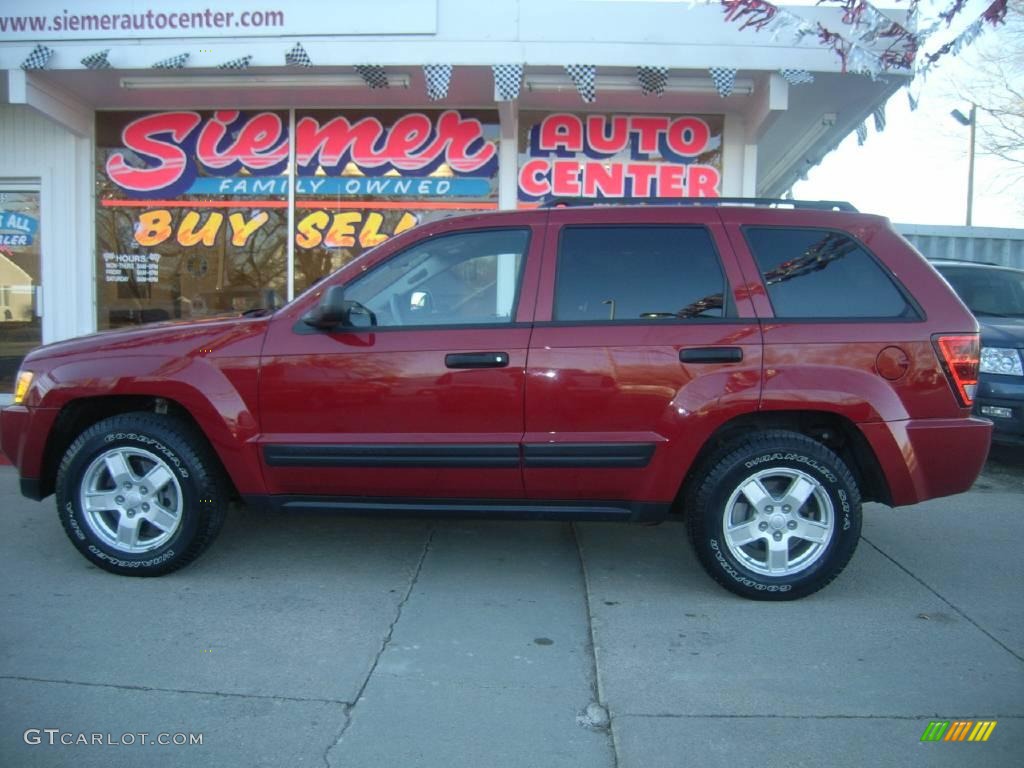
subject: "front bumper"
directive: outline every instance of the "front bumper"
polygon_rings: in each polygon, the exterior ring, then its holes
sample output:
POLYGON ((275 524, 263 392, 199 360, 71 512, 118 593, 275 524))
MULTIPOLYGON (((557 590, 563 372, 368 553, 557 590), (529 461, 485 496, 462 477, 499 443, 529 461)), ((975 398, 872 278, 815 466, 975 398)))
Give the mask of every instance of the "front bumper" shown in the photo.
POLYGON ((994 425, 993 442, 1024 444, 1024 377, 982 373, 979 377, 978 388, 974 404, 974 413, 985 418, 991 419, 994 425), (983 408, 1008 408, 1012 414, 1008 417, 986 413, 983 408))
POLYGON ((20 405, 13 405, 0 409, 0 449, 18 470, 23 495, 35 500, 42 498, 42 467, 46 441, 59 410, 48 408, 30 408, 20 405))
POLYGON ((866 423, 858 425, 871 445, 888 482, 892 506, 915 504, 929 499, 957 494, 969 490, 983 468, 991 444, 992 422, 982 418, 968 417, 952 419, 929 419, 866 423))

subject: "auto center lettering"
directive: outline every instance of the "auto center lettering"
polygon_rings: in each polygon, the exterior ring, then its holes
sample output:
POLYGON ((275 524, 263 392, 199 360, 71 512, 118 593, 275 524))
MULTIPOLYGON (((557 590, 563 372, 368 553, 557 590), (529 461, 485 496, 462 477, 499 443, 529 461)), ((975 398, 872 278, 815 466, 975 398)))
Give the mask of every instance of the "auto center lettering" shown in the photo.
MULTIPOLYGON (((232 176, 242 172, 251 175, 276 175, 284 172, 290 150, 286 127, 280 116, 270 111, 248 116, 236 110, 218 110, 206 121, 198 112, 186 111, 155 113, 135 119, 122 130, 122 145, 133 153, 131 160, 125 152, 112 152, 105 166, 110 179, 134 198, 185 194, 200 174, 208 176, 232 176)), ((314 116, 301 117, 295 127, 297 176, 311 176, 319 170, 328 175, 340 176, 345 164, 354 163, 365 176, 380 176, 391 171, 413 176, 427 176, 444 162, 455 175, 492 175, 498 166, 496 145, 485 140, 481 122, 449 109, 435 119, 420 113, 405 114, 388 127, 372 116, 352 121, 340 115, 322 125, 314 116)))
POLYGON ((520 199, 536 200, 548 197, 627 198, 667 197, 714 197, 720 194, 721 175, 717 168, 697 161, 701 156, 720 148, 720 137, 713 137, 708 123, 698 117, 621 116, 554 114, 546 117, 531 129, 528 150, 529 159, 522 163, 519 172, 520 199))

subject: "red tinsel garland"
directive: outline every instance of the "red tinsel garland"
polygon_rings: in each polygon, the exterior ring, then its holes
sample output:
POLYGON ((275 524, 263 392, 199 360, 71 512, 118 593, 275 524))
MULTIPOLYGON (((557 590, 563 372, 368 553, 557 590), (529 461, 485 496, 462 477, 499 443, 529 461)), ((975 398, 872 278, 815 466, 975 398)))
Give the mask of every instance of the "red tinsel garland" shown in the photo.
POLYGON ((780 8, 765 0, 720 0, 725 10, 725 17, 728 22, 743 20, 740 31, 751 27, 758 30, 762 29, 775 18, 780 8))
MULTIPOLYGON (((913 33, 893 20, 886 28, 874 30, 876 38, 891 39, 890 43, 882 52, 877 54, 881 69, 912 69, 924 38, 913 33)), ((767 0, 721 0, 727 22, 739 21, 741 30, 749 28, 761 30, 769 26, 780 12, 779 8, 767 0)), ((832 49, 842 61, 842 71, 846 71, 851 52, 857 44, 817 23, 818 37, 822 44, 832 49)), ((855 26, 873 7, 868 0, 819 0, 819 4, 838 3, 843 7, 843 22, 855 26)), ((994 0, 975 23, 987 22, 995 26, 1004 22, 1007 12, 1007 0, 994 0)), ((929 65, 948 53, 962 43, 959 36, 925 57, 929 65)), ((955 16, 963 10, 967 0, 953 0, 953 4, 938 16, 949 25, 955 16)), ((908 18, 917 15, 919 0, 910 0, 908 18)), ((882 14, 874 9, 871 17, 877 20, 882 14)), ((860 46, 869 50, 865 43, 860 46)))

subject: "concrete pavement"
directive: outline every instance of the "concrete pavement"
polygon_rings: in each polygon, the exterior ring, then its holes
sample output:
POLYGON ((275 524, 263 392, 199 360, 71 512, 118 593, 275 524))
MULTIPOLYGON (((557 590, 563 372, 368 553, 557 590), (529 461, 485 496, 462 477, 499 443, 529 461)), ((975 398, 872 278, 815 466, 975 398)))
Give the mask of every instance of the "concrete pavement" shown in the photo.
POLYGON ((999 453, 972 493, 896 511, 870 505, 860 548, 844 575, 819 594, 794 603, 764 604, 735 598, 703 575, 677 523, 651 528, 588 524, 352 520, 233 511, 218 541, 199 561, 172 576, 147 580, 111 576, 91 566, 67 543, 50 499, 40 505, 17 496, 14 471, 0 467, 0 766, 216 765, 221 766, 596 766, 601 767, 951 765, 1018 766, 1024 747, 1024 560, 1024 460, 999 453), (985 744, 921 744, 923 728, 935 719, 998 719, 998 726, 985 744), (73 735, 201 734, 199 745, 73 745, 47 744, 46 728, 73 735), (39 729, 41 744, 25 744, 26 729, 39 729))

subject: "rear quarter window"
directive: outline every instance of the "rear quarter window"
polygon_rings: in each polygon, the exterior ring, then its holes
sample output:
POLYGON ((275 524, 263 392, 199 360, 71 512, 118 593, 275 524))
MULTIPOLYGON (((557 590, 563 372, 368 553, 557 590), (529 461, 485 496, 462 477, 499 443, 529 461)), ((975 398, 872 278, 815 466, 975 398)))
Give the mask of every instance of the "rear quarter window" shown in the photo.
POLYGON ((745 227, 743 232, 763 278, 776 317, 787 319, 814 318, 818 319, 881 318, 918 319, 919 315, 887 272, 861 244, 843 232, 831 230, 771 227, 745 227))

